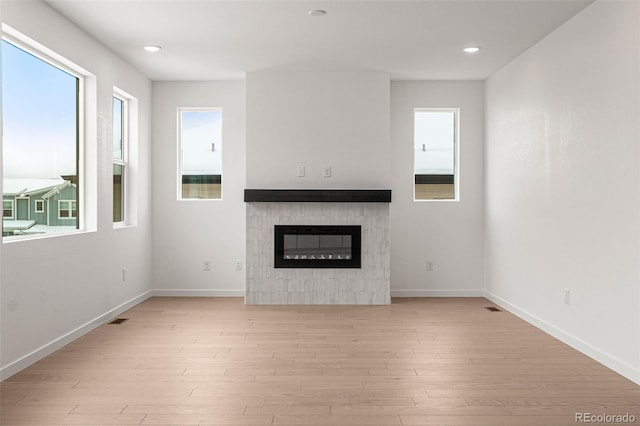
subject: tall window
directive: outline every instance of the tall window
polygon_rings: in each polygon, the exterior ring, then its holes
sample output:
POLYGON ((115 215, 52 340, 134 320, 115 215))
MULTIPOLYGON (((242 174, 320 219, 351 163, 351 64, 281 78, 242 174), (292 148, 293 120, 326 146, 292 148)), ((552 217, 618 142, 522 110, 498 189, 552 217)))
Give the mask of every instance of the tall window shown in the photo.
POLYGON ((127 176, 128 118, 128 104, 125 98, 116 94, 113 98, 113 222, 117 224, 122 224, 125 222, 126 200, 125 194, 126 190, 125 180, 127 176))
POLYGON ((221 199, 222 189, 222 110, 218 108, 208 109, 178 109, 179 133, 179 199, 221 199))
POLYGON ((457 161, 458 109, 414 109, 414 200, 453 200, 457 199, 458 186, 456 169, 457 161))
POLYGON ((2 41, 2 61, 3 177, 3 237, 12 238, 21 235, 57 233, 79 229, 79 188, 81 181, 79 174, 80 133, 79 128, 80 94, 83 81, 78 74, 42 52, 35 50, 7 36, 2 41), (61 207, 42 215, 35 216, 31 214, 37 200, 45 200, 61 207), (13 205, 19 210, 9 217, 5 208, 9 202, 25 195, 26 202, 13 205))

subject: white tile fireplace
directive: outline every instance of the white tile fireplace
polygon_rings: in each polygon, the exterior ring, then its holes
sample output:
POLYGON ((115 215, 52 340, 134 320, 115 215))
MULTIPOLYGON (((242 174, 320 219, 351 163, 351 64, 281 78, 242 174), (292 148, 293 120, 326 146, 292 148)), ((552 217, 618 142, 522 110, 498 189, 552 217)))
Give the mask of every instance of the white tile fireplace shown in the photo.
POLYGON ((390 304, 390 255, 389 232, 389 201, 380 201, 374 196, 373 201, 368 201, 374 191, 310 191, 279 191, 281 196, 263 198, 247 196, 245 191, 247 222, 247 275, 245 303, 253 304, 390 304), (274 231, 275 225, 338 225, 361 226, 361 268, 274 268, 274 252, 275 248, 274 231), (354 196, 357 201, 349 202, 354 196), (289 196, 293 193, 301 196, 289 196), (318 199, 317 194, 323 194, 318 199), (275 201, 285 199, 289 201, 275 201))

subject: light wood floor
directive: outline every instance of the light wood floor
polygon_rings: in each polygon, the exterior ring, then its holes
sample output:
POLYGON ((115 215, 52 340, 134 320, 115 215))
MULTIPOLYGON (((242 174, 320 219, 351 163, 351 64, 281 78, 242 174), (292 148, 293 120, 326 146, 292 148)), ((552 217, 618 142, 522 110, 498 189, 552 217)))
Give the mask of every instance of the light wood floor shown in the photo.
POLYGON ((575 413, 610 414, 633 414, 640 424, 640 387, 508 313, 485 310, 493 304, 482 298, 394 299, 391 306, 245 306, 240 298, 152 298, 119 316, 130 319, 120 325, 104 325, 0 384, 1 424, 81 424, 152 424, 195 425, 199 424, 394 425, 575 425, 575 413))

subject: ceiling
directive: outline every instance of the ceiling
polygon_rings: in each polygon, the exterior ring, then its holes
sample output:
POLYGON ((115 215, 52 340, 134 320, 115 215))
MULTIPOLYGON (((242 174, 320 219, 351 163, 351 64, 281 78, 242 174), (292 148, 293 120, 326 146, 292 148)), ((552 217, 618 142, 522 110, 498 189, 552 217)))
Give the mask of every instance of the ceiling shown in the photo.
POLYGON ((48 0, 48 4, 89 33, 153 80, 203 80, 244 78, 246 72, 269 69, 309 71, 382 71, 390 73, 392 79, 474 80, 487 78, 592 2, 579 0, 422 1, 306 0, 277 1, 263 0, 142 0, 136 1, 106 0, 48 0), (461 48, 478 44, 483 50, 473 55, 463 53, 461 48), (164 47, 159 53, 144 52, 143 45, 154 44, 164 47), (315 17, 308 14, 310 9, 325 9, 326 16, 315 17))

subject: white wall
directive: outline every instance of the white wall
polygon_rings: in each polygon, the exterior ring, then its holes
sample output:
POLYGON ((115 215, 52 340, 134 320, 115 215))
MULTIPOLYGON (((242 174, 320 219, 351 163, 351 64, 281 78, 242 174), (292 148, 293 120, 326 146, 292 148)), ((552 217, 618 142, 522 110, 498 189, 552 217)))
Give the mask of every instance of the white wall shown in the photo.
POLYGON ((640 308, 639 304, 640 214, 640 130, 640 65, 639 2, 595 2, 594 3, 489 79, 486 85, 487 124, 486 155, 486 235, 487 267, 486 286, 489 297, 636 382, 640 382, 640 308), (564 289, 570 289, 570 305, 564 303, 564 289))
POLYGON ((390 182, 389 107, 389 75, 381 72, 310 72, 259 71, 247 73, 247 188, 314 188, 373 189, 388 188, 390 182), (297 166, 306 166, 306 177, 297 177, 297 166), (332 166, 332 177, 323 177, 324 166, 332 166))
POLYGON ((432 82, 394 81, 391 85, 391 164, 393 201, 390 206, 391 236, 391 282, 392 296, 481 296, 483 287, 483 253, 484 167, 483 163, 484 105, 483 83, 479 81, 459 82, 432 82), (459 179, 460 201, 413 201, 414 166, 413 108, 460 108, 459 152, 459 179), (433 261, 434 271, 426 271, 426 260, 433 261))
POLYGON ((214 82, 153 82, 153 142, 153 206, 154 210, 153 239, 154 254, 153 265, 154 294, 161 295, 243 296, 245 287, 245 206, 243 200, 245 186, 245 85, 243 81, 214 82), (177 111, 178 107, 222 107, 222 200, 177 200, 177 111), (212 271, 203 271, 203 263, 206 259, 212 262, 212 271), (236 260, 242 260, 243 270, 235 270, 236 260))
POLYGON ((0 378, 4 379, 148 296, 151 288, 150 147, 149 143, 151 84, 149 80, 41 2, 2 2, 2 20, 14 29, 41 43, 95 75, 97 99, 94 94, 92 117, 88 117, 90 138, 86 161, 90 168, 84 182, 88 188, 85 198, 96 216, 88 221, 91 232, 24 241, 4 242, 0 245, 1 260, 0 285, 1 320, 0 335, 0 378), (112 97, 114 85, 139 99, 139 141, 135 179, 137 226, 114 230, 112 222, 112 168, 111 163, 112 141, 112 97), (120 275, 123 267, 127 269, 127 280, 123 282, 120 275))

